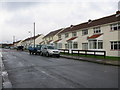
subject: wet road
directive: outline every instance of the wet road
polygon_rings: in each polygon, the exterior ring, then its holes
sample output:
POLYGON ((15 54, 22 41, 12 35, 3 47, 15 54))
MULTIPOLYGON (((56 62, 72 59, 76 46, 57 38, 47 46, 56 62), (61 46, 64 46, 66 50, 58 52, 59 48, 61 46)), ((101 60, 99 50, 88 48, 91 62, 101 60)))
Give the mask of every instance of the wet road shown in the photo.
POLYGON ((2 89, 2 57, 1 59, 2 55, 1 57, 2 53, 1 55, 1 48, 0 50, 0 90, 2 89))
POLYGON ((118 67, 116 66, 111 66, 87 62, 80 61, 62 58, 46 57, 34 55, 30 55, 26 52, 17 51, 13 50, 4 50, 3 54, 3 58, 4 58, 3 62, 7 71, 8 71, 9 77, 10 80, 13 86, 13 88, 117 88, 118 86, 118 67))

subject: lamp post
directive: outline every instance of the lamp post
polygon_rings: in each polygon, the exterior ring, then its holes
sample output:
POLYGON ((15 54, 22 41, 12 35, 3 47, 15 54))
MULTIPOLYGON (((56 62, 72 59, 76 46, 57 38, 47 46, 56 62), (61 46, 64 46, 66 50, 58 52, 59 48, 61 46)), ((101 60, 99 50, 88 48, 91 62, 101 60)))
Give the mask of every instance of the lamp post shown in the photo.
POLYGON ((27 32, 31 35, 29 36, 32 37, 32 32, 30 31, 27 32))
POLYGON ((15 36, 13 36, 13 45, 15 41, 15 36))

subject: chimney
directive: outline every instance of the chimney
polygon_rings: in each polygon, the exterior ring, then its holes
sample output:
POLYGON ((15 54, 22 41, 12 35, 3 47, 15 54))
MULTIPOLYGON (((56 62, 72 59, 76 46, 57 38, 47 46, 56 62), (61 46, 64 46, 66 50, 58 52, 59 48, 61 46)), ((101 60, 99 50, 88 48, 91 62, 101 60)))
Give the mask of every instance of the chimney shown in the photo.
POLYGON ((120 11, 116 11, 116 14, 120 14, 120 11))
POLYGON ((88 23, 89 25, 92 21, 90 18, 88 21, 88 23))
POLYGON ((116 17, 119 17, 120 15, 120 11, 116 11, 116 17))
POLYGON ((71 25, 70 28, 71 28, 75 25, 71 25))

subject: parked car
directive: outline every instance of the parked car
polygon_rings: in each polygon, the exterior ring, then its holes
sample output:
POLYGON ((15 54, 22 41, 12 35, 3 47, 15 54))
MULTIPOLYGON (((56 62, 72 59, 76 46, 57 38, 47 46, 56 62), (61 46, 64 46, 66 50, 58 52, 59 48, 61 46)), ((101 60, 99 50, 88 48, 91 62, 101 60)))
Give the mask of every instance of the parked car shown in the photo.
POLYGON ((43 45, 36 45, 34 49, 34 46, 30 46, 28 49, 30 54, 40 54, 41 52, 41 46, 43 45))
POLYGON ((25 47, 21 46, 17 46, 17 50, 22 50, 23 52, 23 48, 25 47))
POLYGON ((53 46, 51 45, 43 45, 41 48, 41 55, 44 55, 48 57, 51 56, 55 55, 55 56, 59 57, 60 55, 60 51, 53 46))

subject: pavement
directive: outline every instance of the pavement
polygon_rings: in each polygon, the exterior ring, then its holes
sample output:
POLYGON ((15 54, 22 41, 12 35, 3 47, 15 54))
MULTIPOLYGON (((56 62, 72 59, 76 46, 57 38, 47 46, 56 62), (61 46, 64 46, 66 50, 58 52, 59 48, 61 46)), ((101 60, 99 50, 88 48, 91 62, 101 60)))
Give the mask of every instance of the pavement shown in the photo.
POLYGON ((75 56, 65 55, 61 55, 61 57, 65 58, 78 60, 90 62, 101 64, 107 65, 120 66, 120 60, 113 60, 103 59, 93 58, 87 57, 75 56))
POLYGON ((24 52, 12 50, 7 50, 3 52, 3 64, 4 62, 5 69, 8 73, 8 77, 12 85, 12 88, 118 88, 118 66, 114 66, 99 64, 81 61, 76 60, 72 59, 63 58, 47 57, 36 55, 29 55, 29 53, 28 52, 24 52))
POLYGON ((8 77, 8 74, 5 68, 4 64, 2 60, 3 60, 2 50, 0 50, 1 51, 0 54, 0 90, 4 88, 12 88, 12 85, 8 77))

